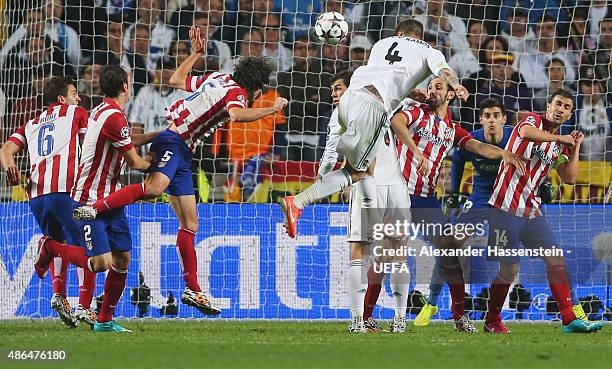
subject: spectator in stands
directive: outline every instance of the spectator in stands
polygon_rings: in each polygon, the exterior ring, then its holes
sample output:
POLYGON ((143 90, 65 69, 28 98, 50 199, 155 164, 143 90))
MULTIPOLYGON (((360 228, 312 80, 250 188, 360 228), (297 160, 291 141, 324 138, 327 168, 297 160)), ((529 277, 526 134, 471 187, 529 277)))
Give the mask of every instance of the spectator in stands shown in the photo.
POLYGON ((479 48, 484 39, 488 37, 488 32, 482 21, 472 21, 468 27, 468 38, 469 48, 456 53, 449 59, 449 64, 457 74, 459 78, 465 78, 480 70, 480 65, 478 59, 479 48))
POLYGON ((597 48, 596 42, 589 34, 587 29, 588 11, 588 7, 581 6, 583 7, 576 7, 572 9, 572 17, 569 29, 569 35, 567 48, 576 52, 575 59, 578 60, 582 60, 582 50, 593 50, 597 48))
POLYGON ((569 132, 574 129, 583 132, 585 136, 583 143, 580 148, 580 160, 601 161, 612 161, 612 108, 605 99, 604 82, 591 79, 584 79, 579 82, 580 90, 576 102, 575 122, 573 126, 563 127, 563 130, 569 132))
POLYGON ((467 24, 476 21, 484 22, 485 28, 489 30, 493 30, 497 29, 497 22, 499 18, 501 0, 456 0, 449 6, 447 6, 449 13, 462 19, 467 24))
MULTIPOLYGON (((567 17, 565 11, 560 11, 560 4, 559 0, 503 0, 500 15, 500 30, 508 32, 509 30, 509 23, 504 21, 508 19, 508 15, 514 8, 521 8, 526 10, 529 15, 529 26, 532 27, 541 19, 544 13, 549 13, 556 19, 563 23, 567 22, 567 17)), ((565 0, 564 3, 570 6, 576 5, 576 0, 565 0)))
POLYGON ((172 42, 169 54, 176 59, 177 65, 181 65, 184 60, 190 55, 190 44, 186 42, 182 41, 174 41, 172 42))
MULTIPOLYGON (((273 115, 270 115, 253 122, 230 122, 227 134, 228 155, 232 165, 233 173, 225 187, 225 200, 232 202, 247 201, 259 181, 258 179, 261 168, 267 161, 271 161, 276 127, 286 123, 286 114, 282 111, 273 115)), ((257 108, 271 107, 276 99, 280 96, 274 88, 265 88, 260 95, 256 97, 250 107, 257 108)))
POLYGON ((210 18, 209 24, 215 26, 214 31, 211 35, 212 39, 226 42, 230 45, 232 50, 234 50, 234 45, 236 29, 235 25, 229 20, 229 16, 230 12, 225 12, 225 3, 221 0, 186 0, 180 8, 172 13, 169 23, 177 32, 178 39, 183 40, 189 40, 188 34, 189 29, 193 24, 194 13, 198 11, 203 11, 208 13, 210 18))
POLYGON ((566 77, 568 81, 574 81, 576 74, 575 66, 576 62, 571 53, 559 46, 556 31, 557 20, 546 12, 536 25, 537 45, 537 50, 524 53, 517 62, 519 72, 529 88, 536 89, 544 88, 548 85, 547 76, 545 68, 546 63, 555 57, 561 59, 565 62, 566 70, 566 77))
POLYGON ((6 97, 1 87, 0 90, 0 138, 2 142, 6 142, 6 138, 4 135, 4 125, 6 110, 6 97))
POLYGON ((132 73, 132 78, 134 95, 137 95, 141 88, 153 80, 152 72, 156 69, 149 69, 147 62, 151 59, 148 58, 148 53, 150 49, 149 26, 142 23, 137 23, 132 32, 133 37, 130 42, 130 48, 127 57, 132 73))
POLYGON ((369 54, 371 49, 373 45, 371 41, 366 36, 362 35, 355 35, 351 38, 349 50, 350 62, 350 68, 354 69, 365 64, 369 58, 369 54))
POLYGON ((507 114, 508 122, 512 122, 517 112, 521 110, 532 110, 531 102, 532 94, 520 82, 519 74, 513 69, 512 64, 514 61, 513 55, 506 53, 496 53, 492 55, 490 62, 491 66, 490 69, 491 79, 482 83, 479 87, 474 100, 476 104, 472 105, 463 104, 470 109, 462 109, 462 123, 477 123, 477 108, 484 99, 493 98, 503 102, 507 114))
MULTIPOLYGON (((237 13, 235 19, 231 25, 231 27, 235 27, 235 32, 236 40, 233 51, 234 54, 241 54, 241 44, 245 34, 249 33, 252 29, 258 25, 259 19, 267 13, 273 11, 274 7, 273 1, 271 5, 273 7, 269 9, 269 1, 237 0, 237 13)), ((229 24, 224 27, 230 26, 229 24)))
POLYGON ((109 18, 104 28, 105 38, 105 44, 103 49, 97 50, 94 54, 93 61, 95 64, 106 65, 121 65, 130 75, 132 70, 128 59, 127 50, 123 45, 124 31, 124 23, 122 23, 120 19, 109 18))
POLYGON ((135 18, 136 0, 95 0, 97 8, 102 8, 106 18, 106 16, 119 19, 122 19, 126 22, 130 23, 134 22, 135 18))
POLYGON ((193 67, 197 70, 208 71, 218 71, 224 73, 231 74, 233 70, 232 55, 230 48, 225 42, 214 39, 212 36, 216 31, 217 27, 209 23, 211 14, 204 11, 196 11, 194 14, 194 24, 200 28, 204 38, 207 39, 207 49, 205 57, 201 60, 206 64, 203 66, 198 63, 193 67))
POLYGON ((25 46, 28 39, 42 34, 45 30, 45 25, 43 13, 40 8, 34 8, 27 11, 25 23, 19 25, 5 42, 0 50, 0 66, 3 66, 6 62, 10 55, 18 55, 20 59, 24 60, 27 59, 27 49, 25 46))
POLYGON ((278 90, 281 95, 289 100, 287 112, 289 133, 288 138, 291 149, 285 156, 290 160, 298 160, 317 161, 317 147, 319 143, 319 132, 324 132, 324 127, 320 126, 325 121, 321 118, 330 113, 331 105, 331 100, 329 88, 329 74, 321 73, 321 63, 317 57, 318 45, 310 41, 308 35, 303 35, 294 42, 294 63, 292 71, 278 73, 278 90))
POLYGON ((276 3, 282 7, 282 24, 284 28, 288 30, 286 37, 286 41, 290 43, 295 41, 301 36, 307 34, 312 26, 315 22, 318 15, 322 9, 322 1, 288 0, 276 0, 276 3))
POLYGON ((526 52, 534 52, 536 45, 536 36, 534 31, 528 25, 529 20, 527 12, 523 9, 519 8, 514 8, 513 11, 508 12, 508 18, 509 30, 501 30, 501 36, 505 38, 509 45, 509 49, 518 59, 526 52))
MULTIPOLYGON (((493 53, 508 53, 508 44, 504 38, 492 36, 487 38, 480 44, 478 58, 480 68, 477 72, 470 75, 469 77, 462 80, 462 84, 467 88, 471 95, 470 100, 476 92, 479 86, 485 81, 490 79, 490 61, 493 53)), ((470 106, 475 105, 475 102, 467 101, 470 106)))
POLYGON ((28 78, 22 82, 22 96, 13 101, 8 119, 8 128, 13 131, 40 113, 44 105, 43 97, 44 91, 44 87, 48 78, 48 68, 41 66, 37 67, 28 68, 28 78))
POLYGON ((171 57, 167 56, 159 60, 155 73, 155 82, 142 87, 136 96, 129 114, 129 121, 132 125, 133 133, 145 133, 162 130, 167 124, 166 113, 165 108, 169 106, 176 101, 184 98, 189 95, 186 91, 172 87, 169 81, 176 68, 176 60, 171 57))
POLYGON ((263 34, 256 28, 254 28, 244 34, 240 42, 240 49, 239 54, 234 57, 234 63, 238 62, 240 58, 249 56, 262 57, 263 55, 263 34))
POLYGON ((275 80, 276 74, 280 71, 287 71, 291 69, 293 62, 293 56, 291 51, 282 45, 282 37, 280 19, 280 15, 276 13, 270 13, 260 18, 259 23, 264 35, 264 56, 269 57, 271 61, 275 64, 273 68, 273 75, 270 80, 275 80))
POLYGON ((534 91, 533 101, 534 107, 534 111, 541 112, 546 111, 549 96, 556 91, 560 89, 564 89, 572 94, 576 93, 570 83, 566 83, 565 72, 565 64, 563 60, 558 58, 552 58, 546 65, 546 70, 548 74, 548 81, 549 83, 547 87, 540 89, 534 91))
POLYGON ((469 48, 467 37, 467 29, 465 24, 459 17, 451 15, 445 10, 446 0, 428 0, 426 13, 413 17, 424 25, 424 29, 438 34, 439 39, 438 44, 448 45, 452 53, 460 52, 469 48))
POLYGON ((601 20, 600 26, 600 30, 597 49, 596 51, 594 72, 597 78, 603 80, 607 80, 608 102, 612 102, 612 78, 610 78, 612 75, 612 18, 606 18, 601 20))
POLYGON ((335 74, 341 71, 349 68, 349 63, 347 59, 348 49, 347 45, 343 42, 337 45, 333 45, 323 44, 321 51, 322 67, 322 71, 332 74, 335 74))
POLYGON ((175 32, 172 28, 165 24, 163 14, 165 7, 165 1, 159 0, 136 0, 138 18, 135 23, 126 30, 123 42, 124 47, 129 48, 134 37, 133 34, 136 26, 140 24, 147 27, 150 39, 149 43, 149 50, 142 55, 147 55, 146 65, 149 70, 155 70, 157 61, 167 53, 173 39, 175 39, 175 32))
POLYGON ((592 38, 597 41, 599 34, 599 26, 602 20, 612 16, 612 10, 608 0, 593 0, 586 3, 590 3, 589 16, 590 25, 589 29, 589 33, 592 38))
POLYGON ((79 105, 89 111, 101 103, 103 99, 103 94, 100 87, 99 80, 99 76, 103 66, 99 64, 88 64, 82 71, 78 84, 78 90, 81 100, 79 105))

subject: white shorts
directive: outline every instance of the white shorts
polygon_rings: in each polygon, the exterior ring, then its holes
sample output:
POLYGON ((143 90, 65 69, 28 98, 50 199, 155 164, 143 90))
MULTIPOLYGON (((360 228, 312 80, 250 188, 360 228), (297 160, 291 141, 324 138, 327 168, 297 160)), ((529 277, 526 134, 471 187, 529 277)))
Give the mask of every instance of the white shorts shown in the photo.
MULTIPOLYGON (((385 223, 394 223, 398 220, 402 222, 405 220, 410 221, 410 210, 411 202, 406 183, 391 185, 376 185, 377 197, 377 208, 381 211, 381 215, 385 223)), ((362 221, 362 209, 360 192, 357 185, 352 185, 349 206, 349 223, 347 229, 347 242, 368 242, 365 233, 362 233, 361 225, 362 221)))
POLYGON ((354 169, 360 171, 365 171, 374 160, 378 149, 378 145, 382 143, 383 139, 383 133, 390 123, 382 102, 369 93, 363 90, 347 90, 340 100, 338 108, 339 122, 346 130, 341 134, 337 149, 338 152, 345 156, 350 166, 354 169))

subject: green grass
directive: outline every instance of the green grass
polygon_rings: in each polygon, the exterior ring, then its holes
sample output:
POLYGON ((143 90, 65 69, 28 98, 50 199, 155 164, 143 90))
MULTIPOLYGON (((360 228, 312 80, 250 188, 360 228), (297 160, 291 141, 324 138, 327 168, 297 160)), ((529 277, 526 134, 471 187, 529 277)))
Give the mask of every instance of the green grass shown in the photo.
POLYGON ((95 334, 83 327, 71 331, 55 322, 0 322, 0 351, 5 356, 9 349, 61 349, 67 351, 67 359, 62 362, 15 362, 0 358, 0 368, 105 368, 205 368, 217 369, 240 368, 369 368, 474 368, 478 369, 501 368, 565 368, 582 369, 610 368, 612 360, 612 326, 608 325, 599 334, 575 335, 562 334, 559 324, 508 324, 513 333, 504 337, 481 333, 473 335, 455 333, 450 324, 438 324, 423 328, 416 328, 409 325, 406 333, 399 335, 385 334, 352 335, 345 332, 348 323, 303 322, 151 321, 145 322, 127 321, 122 325, 133 330, 133 334, 95 334))

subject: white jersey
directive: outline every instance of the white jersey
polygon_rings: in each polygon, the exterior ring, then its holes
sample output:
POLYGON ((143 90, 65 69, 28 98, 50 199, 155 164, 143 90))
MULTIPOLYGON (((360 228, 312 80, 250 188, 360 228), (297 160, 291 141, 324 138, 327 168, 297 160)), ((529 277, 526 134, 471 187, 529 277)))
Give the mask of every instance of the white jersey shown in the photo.
POLYGON ((383 100, 385 109, 389 115, 397 109, 402 100, 422 81, 431 74, 438 75, 441 70, 449 67, 442 53, 423 41, 408 37, 393 36, 382 39, 374 44, 367 64, 356 69, 351 78, 349 90, 357 90, 369 85, 374 86, 383 100))
POLYGON ((402 173, 397 148, 397 144, 396 139, 391 129, 387 128, 383 133, 383 142, 379 147, 376 154, 376 162, 374 172, 374 178, 377 186, 387 186, 401 184, 405 184, 406 182, 402 173))
POLYGON ((159 90, 159 86, 147 85, 140 90, 133 103, 129 116, 129 121, 133 123, 137 122, 144 124, 144 133, 162 130, 168 123, 166 116, 167 113, 165 108, 178 100, 183 99, 190 94, 182 89, 174 89, 164 92, 159 90))
POLYGON ((318 173, 321 176, 328 173, 333 170, 337 162, 338 156, 337 148, 342 130, 338 117, 338 109, 336 108, 332 113, 331 117, 328 123, 327 130, 326 146, 320 162, 318 173))

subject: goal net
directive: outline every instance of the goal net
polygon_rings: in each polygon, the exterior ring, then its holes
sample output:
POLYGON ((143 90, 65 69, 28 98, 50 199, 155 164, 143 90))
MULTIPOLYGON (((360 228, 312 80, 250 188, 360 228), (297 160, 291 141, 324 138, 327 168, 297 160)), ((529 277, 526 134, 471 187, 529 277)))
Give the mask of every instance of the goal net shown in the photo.
MULTIPOLYGON (((187 95, 169 86, 169 77, 190 54, 189 27, 196 24, 207 40, 206 54, 194 65, 194 75, 217 71, 231 74, 234 63, 246 56, 267 56, 273 65, 270 86, 252 103, 254 107, 270 106, 278 95, 291 101, 284 112, 250 123, 231 122, 206 139, 196 150, 192 167, 200 220, 196 243, 200 282, 223 311, 221 318, 290 319, 348 319, 347 279, 349 250, 346 240, 348 190, 304 210, 297 240, 286 237, 278 201, 287 194, 295 194, 315 181, 333 106, 331 84, 334 73, 365 64, 375 41, 391 35, 398 21, 414 17, 425 26, 424 40, 443 53, 471 94, 469 101, 452 105, 452 119, 471 132, 481 127, 478 105, 489 96, 504 102, 508 125, 514 125, 528 112, 544 112, 549 94, 562 87, 575 94, 577 106, 572 120, 561 128, 563 133, 579 130, 585 133, 577 185, 563 185, 554 170, 549 176, 550 204, 545 205, 546 216, 563 250, 576 293, 593 319, 601 318, 609 305, 612 226, 612 118, 611 81, 612 15, 606 1, 422 0, 411 1, 235 0, 0 0, 0 129, 3 143, 14 130, 43 110, 44 83, 51 76, 70 74, 76 78, 82 106, 90 110, 102 101, 98 77, 104 65, 119 64, 131 73, 133 98, 125 108, 133 132, 150 132, 166 127, 164 107, 187 95), (349 24, 349 36, 337 46, 321 44, 311 32, 317 16, 326 10, 342 13, 349 24)), ((117 317, 202 317, 196 310, 179 303, 184 284, 175 245, 178 221, 164 196, 157 200, 126 207, 134 244, 126 290, 116 310, 117 317)), ((29 208, 24 185, 9 187, 4 172, 0 173, 0 319, 55 316, 50 307, 52 278, 37 279, 32 266, 41 232, 29 208)), ((539 259, 521 258, 520 270, 504 309, 504 319, 549 320, 556 317, 557 306, 551 300, 544 264, 539 259)), ((480 277, 469 280, 467 306, 476 320, 486 312, 487 289, 497 272, 499 264, 475 258, 469 267, 480 277)), ((410 317, 418 312, 428 294, 433 265, 432 257, 410 257, 411 280, 410 317)), ((470 193, 474 176, 472 164, 467 163, 458 189, 450 188, 450 156, 445 162, 438 185, 438 196, 443 202, 451 192, 470 193)), ((373 317, 386 319, 393 316, 393 301, 387 280, 373 317)), ((80 282, 75 267, 68 268, 67 295, 73 306, 77 303, 80 282)), ((446 288, 440 297, 438 319, 450 318, 450 298, 446 288)), ((123 183, 136 183, 144 179, 141 174, 125 171, 123 183)), ((27 155, 16 158, 23 174, 29 170, 27 155)), ((99 274, 95 296, 103 294, 104 274, 99 274)), ((427 79, 418 87, 427 88, 427 79)))

